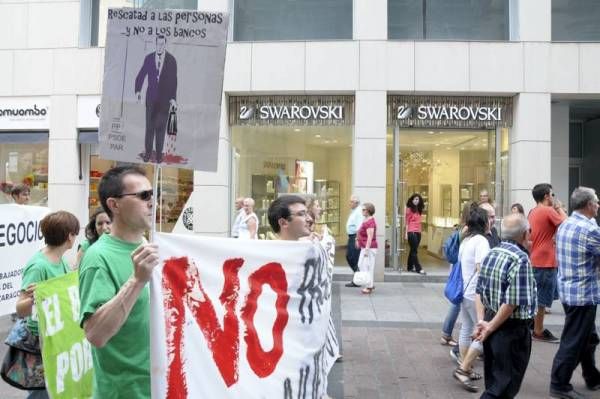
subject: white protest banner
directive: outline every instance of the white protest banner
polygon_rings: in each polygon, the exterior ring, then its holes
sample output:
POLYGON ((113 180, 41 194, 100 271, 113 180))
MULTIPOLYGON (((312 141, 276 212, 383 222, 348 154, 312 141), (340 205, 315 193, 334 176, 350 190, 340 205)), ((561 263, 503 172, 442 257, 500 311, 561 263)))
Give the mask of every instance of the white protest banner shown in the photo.
POLYGON ((15 313, 15 305, 21 289, 22 272, 28 260, 45 244, 40 227, 40 220, 51 211, 47 208, 43 207, 10 204, 0 205, 0 316, 15 313))
POLYGON ((228 17, 228 13, 187 10, 112 8, 108 10, 108 19, 104 74, 99 133, 100 156, 105 159, 129 162, 151 162, 171 166, 207 171, 216 171, 228 17))
POLYGON ((308 242, 240 240, 157 233, 153 238, 159 249, 161 261, 154 273, 151 283, 151 329, 152 398, 283 398, 320 398, 326 393, 328 373, 339 352, 330 316, 332 271, 326 249, 322 245, 308 242))

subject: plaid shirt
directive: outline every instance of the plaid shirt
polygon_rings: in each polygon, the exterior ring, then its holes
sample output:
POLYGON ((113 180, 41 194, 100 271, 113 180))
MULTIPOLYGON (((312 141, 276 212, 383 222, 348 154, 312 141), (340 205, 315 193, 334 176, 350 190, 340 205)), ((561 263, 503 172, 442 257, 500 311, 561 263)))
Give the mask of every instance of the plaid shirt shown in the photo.
POLYGON ((484 259, 482 263, 476 291, 480 296, 485 308, 497 313, 502 304, 517 305, 510 318, 517 319, 530 319, 534 317, 537 307, 537 290, 532 268, 528 254, 521 246, 512 241, 503 241, 500 245, 492 249, 484 259))
POLYGON ((573 306, 579 306, 592 305, 600 303, 600 292, 598 284, 598 272, 597 261, 600 256, 600 228, 586 217, 578 212, 574 211, 569 218, 560 225, 556 237, 556 249, 558 268, 558 289, 561 302, 573 306))

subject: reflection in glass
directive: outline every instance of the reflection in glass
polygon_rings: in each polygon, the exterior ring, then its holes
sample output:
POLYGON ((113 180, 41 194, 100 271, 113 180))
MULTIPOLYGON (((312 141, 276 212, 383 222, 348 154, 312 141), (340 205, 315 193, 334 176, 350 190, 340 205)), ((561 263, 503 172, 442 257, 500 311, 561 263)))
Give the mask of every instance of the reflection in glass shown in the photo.
POLYGON ((0 144, 0 175, 0 204, 14 203, 10 194, 10 192, 13 186, 21 183, 27 184, 30 188, 31 199, 28 205, 33 205, 46 206, 48 193, 48 143, 36 144, 29 143, 25 144, 9 143, 0 144))
POLYGON ((600 41, 600 25, 598 22, 600 19, 600 3, 596 0, 552 0, 552 41, 600 41))
POLYGON ((352 128, 347 126, 233 126, 231 130, 232 145, 234 149, 232 172, 232 198, 251 197, 256 201, 254 211, 259 219, 259 238, 263 239, 272 237, 266 211, 273 200, 282 194, 291 193, 303 195, 311 195, 318 199, 323 212, 317 224, 326 224, 338 243, 347 240, 345 225, 349 212, 348 200, 351 194, 352 156, 352 128))

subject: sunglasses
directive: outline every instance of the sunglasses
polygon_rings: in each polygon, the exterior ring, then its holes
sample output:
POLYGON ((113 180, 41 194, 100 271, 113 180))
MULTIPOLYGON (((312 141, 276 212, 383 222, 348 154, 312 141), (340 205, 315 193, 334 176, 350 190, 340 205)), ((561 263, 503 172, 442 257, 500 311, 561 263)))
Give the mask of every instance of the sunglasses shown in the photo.
POLYGON ((151 188, 150 190, 146 190, 134 193, 127 193, 114 196, 116 198, 121 198, 127 196, 134 196, 143 201, 148 201, 152 199, 153 195, 153 191, 151 188))

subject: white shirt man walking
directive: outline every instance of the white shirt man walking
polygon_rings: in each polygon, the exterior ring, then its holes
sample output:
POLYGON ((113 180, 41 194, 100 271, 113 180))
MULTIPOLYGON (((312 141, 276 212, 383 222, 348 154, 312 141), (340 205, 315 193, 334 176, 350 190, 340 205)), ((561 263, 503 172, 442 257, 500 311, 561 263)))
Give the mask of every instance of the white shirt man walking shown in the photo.
MULTIPOLYGON (((360 200, 357 196, 353 195, 350 198, 350 203, 351 211, 346 224, 346 229, 348 236, 346 255, 346 259, 350 267, 354 273, 358 271, 358 264, 360 253, 360 249, 355 245, 357 232, 361 225, 364 219, 360 204, 360 200)), ((351 281, 345 285, 347 287, 359 287, 351 281)))

